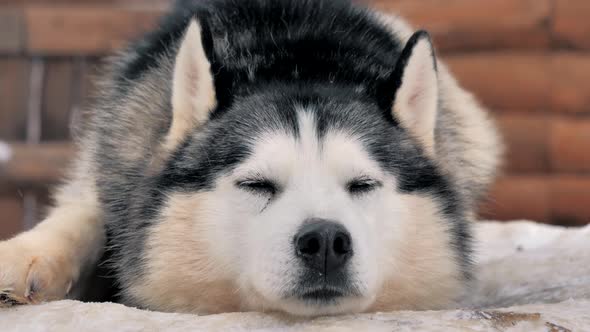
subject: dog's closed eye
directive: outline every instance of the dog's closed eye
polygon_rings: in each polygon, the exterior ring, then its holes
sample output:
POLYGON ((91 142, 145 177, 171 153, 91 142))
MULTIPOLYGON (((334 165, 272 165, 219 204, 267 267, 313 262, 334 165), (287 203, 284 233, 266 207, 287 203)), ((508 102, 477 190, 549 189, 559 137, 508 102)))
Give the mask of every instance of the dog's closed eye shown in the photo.
POLYGON ((236 186, 241 189, 248 191, 252 193, 267 196, 272 196, 276 195, 279 189, 277 184, 270 180, 266 179, 248 179, 244 180, 240 180, 236 182, 236 186))
POLYGON ((376 189, 382 185, 380 181, 367 177, 362 177, 356 178, 350 181, 346 184, 346 188, 348 192, 352 195, 361 195, 372 191, 376 189))

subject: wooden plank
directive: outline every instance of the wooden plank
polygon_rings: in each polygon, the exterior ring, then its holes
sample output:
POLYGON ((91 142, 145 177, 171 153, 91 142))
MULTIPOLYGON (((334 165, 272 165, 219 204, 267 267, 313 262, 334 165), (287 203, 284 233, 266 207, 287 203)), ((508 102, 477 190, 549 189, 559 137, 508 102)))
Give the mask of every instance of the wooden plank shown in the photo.
POLYGON ((489 197, 480 210, 481 217, 485 219, 496 220, 503 220, 526 219, 547 223, 551 222, 550 190, 549 177, 537 176, 512 176, 501 178, 496 182, 491 191, 489 197))
POLYGON ((31 53, 57 55, 104 54, 123 47, 129 40, 135 38, 154 26, 157 19, 162 12, 162 8, 89 6, 33 6, 25 8, 25 19, 28 33, 27 44, 27 51, 31 53))
MULTIPOLYGON (((550 0, 509 0, 485 1, 457 0, 369 0, 370 5, 389 13, 397 13, 407 18, 418 27, 424 27, 432 32, 438 49, 445 52, 503 49, 548 49, 551 43, 549 26, 550 0)), ((25 18, 28 34, 27 48, 30 52, 45 54, 105 54, 124 45, 126 41, 139 35, 154 26, 155 19, 164 12, 170 2, 164 1, 152 1, 150 2, 136 2, 134 6, 128 3, 108 6, 101 3, 86 5, 63 5, 51 6, 40 4, 25 7, 25 18)))
POLYGON ((29 61, 25 59, 14 57, 4 57, 0 59, 0 140, 9 140, 13 141, 24 140, 26 136, 26 110, 28 90, 30 65, 29 61))
POLYGON ((498 110, 513 110, 535 112, 549 110, 560 113, 590 113, 590 59, 584 54, 569 52, 560 52, 553 54, 531 53, 488 53, 446 56, 444 59, 461 84, 480 98, 485 105, 498 110))
POLYGON ((35 5, 82 5, 93 5, 128 6, 164 6, 169 5, 175 1, 173 0, 1 0, 0 3, 7 5, 12 5, 17 6, 22 5, 26 6, 35 5))
MULTIPOLYGON (((553 119, 552 124, 552 129, 550 139, 550 160, 552 170, 558 172, 590 172, 590 117, 576 118, 564 118, 553 119)), ((590 201, 587 202, 590 206, 590 201)))
POLYGON ((506 144, 505 167, 506 171, 510 173, 545 173, 549 171, 549 148, 550 126, 551 120, 547 115, 537 114, 532 115, 528 114, 513 114, 510 113, 497 116, 497 123, 506 144))
POLYGON ((0 211, 2 211, 2 218, 0 224, 0 241, 7 239, 15 235, 23 229, 23 225, 24 211, 21 197, 17 195, 5 195, 0 195, 0 211))
POLYGON ((526 219, 561 225, 584 225, 590 223, 590 175, 548 175, 544 176, 530 175, 507 176, 498 180, 493 189, 487 203, 483 205, 480 215, 485 219, 504 220, 526 219))
POLYGON ((82 67, 80 73, 80 96, 83 102, 93 97, 97 92, 97 84, 104 70, 105 64, 105 60, 100 58, 92 57, 85 57, 82 62, 82 67))
POLYGON ((586 50, 590 49, 590 23, 590 1, 586 0, 555 0, 554 9, 554 18, 552 22, 552 29, 556 46, 586 50))
POLYGON ((540 111, 548 109, 551 104, 551 91, 553 80, 551 73, 551 59, 548 55, 532 53, 485 53, 483 54, 457 55, 444 57, 446 62, 462 86, 474 93, 485 105, 496 110, 540 111))
POLYGON ((24 42, 25 38, 23 14, 21 9, 0 7, 0 53, 7 54, 16 54, 21 52, 24 48, 24 42))
POLYGON ((0 186, 6 186, 20 188, 36 187, 53 183, 60 181, 69 164, 74 152, 73 146, 68 143, 45 143, 37 145, 19 144, 7 144, 2 147, 9 152, 4 154, 9 157, 0 160, 0 186))
POLYGON ((70 129, 75 131, 71 133, 72 136, 76 136, 84 132, 86 126, 89 122, 91 112, 89 112, 94 103, 98 93, 98 80, 103 78, 100 76, 103 74, 105 65, 102 59, 94 57, 88 57, 77 62, 78 70, 76 79, 78 88, 71 121, 72 125, 70 129))
POLYGON ((45 61, 45 79, 42 108, 41 112, 42 120, 41 140, 46 141, 62 141, 70 138, 69 131, 70 117, 73 104, 73 94, 76 88, 75 76, 73 61, 71 58, 50 58, 45 61))
POLYGON ((552 221, 557 224, 564 225, 570 225, 574 226, 590 224, 590 176, 558 176, 552 180, 551 202, 552 210, 552 221))
POLYGON ((389 13, 398 14, 405 18, 417 28, 425 28, 432 33, 437 48, 444 52, 505 49, 548 49, 551 44, 550 29, 548 24, 551 13, 551 0, 499 0, 489 1, 455 0, 367 0, 370 5, 389 13))
MULTIPOLYGON (((555 112, 580 113, 590 113, 590 58, 588 54, 571 52, 567 53, 562 52, 555 54, 552 58, 552 75, 553 79, 552 108, 555 112)), ((586 38, 590 39, 590 31, 586 38)))

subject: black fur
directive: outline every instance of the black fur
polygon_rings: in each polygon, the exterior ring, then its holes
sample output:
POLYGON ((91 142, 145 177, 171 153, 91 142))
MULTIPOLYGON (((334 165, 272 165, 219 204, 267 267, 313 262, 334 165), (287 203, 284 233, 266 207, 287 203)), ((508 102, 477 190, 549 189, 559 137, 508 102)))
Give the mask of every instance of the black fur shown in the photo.
POLYGON ((296 81, 302 84, 324 82, 328 84, 342 83, 352 86, 362 86, 367 94, 374 98, 378 98, 376 91, 382 91, 377 87, 390 77, 400 52, 400 46, 383 27, 379 25, 366 9, 352 5, 349 1, 333 0, 301 0, 297 1, 283 0, 218 0, 202 1, 179 1, 173 13, 162 20, 161 27, 131 48, 136 55, 122 66, 120 81, 125 85, 138 79, 142 74, 158 64, 159 58, 168 56, 168 51, 178 43, 191 19, 196 16, 202 27, 203 43, 214 74, 219 107, 212 115, 214 117, 224 111, 236 97, 247 94, 258 86, 275 82, 296 81))

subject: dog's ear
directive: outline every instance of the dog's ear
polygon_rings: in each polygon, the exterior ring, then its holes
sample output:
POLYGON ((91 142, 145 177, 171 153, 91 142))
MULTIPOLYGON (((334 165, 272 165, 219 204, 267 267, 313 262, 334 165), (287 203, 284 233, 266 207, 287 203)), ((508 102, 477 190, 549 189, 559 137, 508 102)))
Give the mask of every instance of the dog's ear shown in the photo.
POLYGON ((210 113, 216 106, 216 101, 214 81, 210 68, 210 63, 204 50, 200 26, 196 19, 192 19, 189 24, 181 41, 175 61, 172 85, 172 121, 165 144, 167 150, 173 149, 187 134, 190 129, 207 121, 210 113))
POLYGON ((436 56, 429 34, 425 31, 418 31, 412 35, 401 53, 392 76, 392 82, 390 86, 394 92, 391 108, 393 118, 405 128, 422 143, 427 153, 434 154, 434 136, 439 100, 436 56))

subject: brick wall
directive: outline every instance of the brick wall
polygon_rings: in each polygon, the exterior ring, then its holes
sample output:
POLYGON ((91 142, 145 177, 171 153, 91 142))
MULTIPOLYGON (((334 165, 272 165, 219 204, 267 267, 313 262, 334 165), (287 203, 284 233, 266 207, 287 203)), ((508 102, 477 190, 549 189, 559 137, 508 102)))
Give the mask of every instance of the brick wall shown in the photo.
MULTIPOLYGON (((481 210, 482 217, 504 220, 526 218, 554 224, 579 225, 590 222, 590 22, 590 1, 586 0, 369 0, 373 6, 388 12, 399 13, 416 26, 428 29, 433 35, 438 51, 464 86, 473 91, 492 112, 506 138, 508 150, 504 174, 492 191, 491 197, 481 210)), ((48 189, 58 181, 72 153, 68 124, 74 111, 83 105, 85 98, 94 88, 91 77, 96 74, 101 58, 150 27, 169 2, 165 0, 5 0, 0 3, 0 142, 0 171, 0 239, 32 226, 41 218, 48 201, 48 189)))

